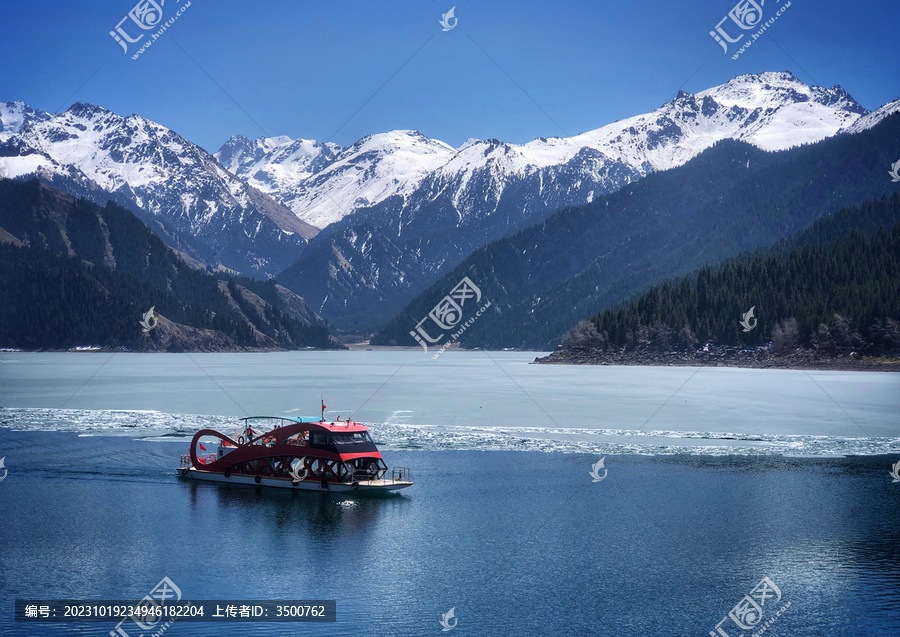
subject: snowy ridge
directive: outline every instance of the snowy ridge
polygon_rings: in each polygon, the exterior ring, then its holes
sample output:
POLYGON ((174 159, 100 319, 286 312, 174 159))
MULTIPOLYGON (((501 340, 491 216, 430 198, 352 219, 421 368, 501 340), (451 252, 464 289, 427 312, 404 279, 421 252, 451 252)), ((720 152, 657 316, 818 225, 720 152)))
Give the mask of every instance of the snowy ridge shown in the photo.
POLYGON ((292 187, 317 172, 331 161, 343 149, 336 144, 330 143, 323 144, 312 140, 299 139, 293 140, 285 136, 267 138, 261 137, 253 141, 241 135, 235 135, 213 156, 227 169, 234 174, 244 176, 250 184, 265 192, 292 187))
MULTIPOLYGON (((216 193, 218 201, 207 200, 193 216, 193 221, 199 221, 215 207, 215 203, 230 204, 247 204, 247 189, 228 173, 219 169, 204 151, 165 127, 136 115, 122 117, 99 107, 77 103, 64 113, 31 125, 24 135, 30 144, 51 156, 61 164, 77 166, 101 187, 112 192, 126 186, 143 192, 156 185, 175 185, 182 194, 197 189, 203 177, 221 180, 225 191, 216 193), (205 168, 208 175, 189 174, 198 168, 205 168), (236 198, 229 202, 229 195, 236 198)), ((138 199, 137 204, 155 214, 161 214, 160 204, 151 197, 138 199)), ((185 208, 183 215, 192 212, 185 208)))
POLYGON ((900 98, 887 104, 861 117, 852 124, 838 131, 841 133, 855 134, 869 129, 873 127, 889 116, 900 111, 900 98))
POLYGON ((320 228, 335 222, 359 209, 374 206, 394 195, 400 195, 415 217, 415 209, 446 198, 462 222, 496 212, 506 191, 528 181, 529 188, 537 184, 537 197, 548 206, 572 205, 591 201, 647 174, 680 166, 722 139, 741 140, 771 152, 820 141, 854 124, 867 111, 839 86, 828 89, 804 84, 787 71, 742 75, 724 84, 693 94, 683 92, 656 110, 568 138, 544 137, 520 145, 492 140, 470 140, 457 149, 412 131, 394 131, 368 137, 328 159, 336 147, 323 148, 318 142, 285 138, 261 138, 254 143, 233 137, 215 156, 245 181, 280 200, 302 219, 320 228))
POLYGON ((50 118, 50 114, 44 111, 34 109, 23 102, 19 101, 11 101, 9 102, 0 102, 0 140, 7 139, 10 135, 18 133, 25 127, 35 121, 43 121, 50 118))
MULTIPOLYGON (((457 149, 412 130, 399 130, 367 136, 348 148, 307 139, 232 137, 214 156, 162 125, 133 114, 125 118, 99 107, 77 103, 62 114, 51 115, 20 102, 0 103, 0 176, 20 177, 32 174, 73 181, 115 194, 195 248, 196 258, 253 275, 274 275, 295 261, 317 229, 339 223, 353 213, 352 223, 369 223, 369 229, 355 234, 374 238, 368 248, 391 237, 419 261, 423 274, 438 271, 485 242, 537 220, 562 206, 579 205, 615 191, 650 173, 680 166, 723 139, 741 140, 770 151, 816 142, 839 133, 865 130, 899 108, 896 101, 870 114, 838 85, 829 89, 806 85, 787 71, 742 75, 722 85, 693 94, 683 92, 654 111, 567 138, 543 137, 520 145, 493 140, 470 140, 457 149), (450 232, 456 232, 449 241, 433 240, 450 232)), ((357 266, 374 273, 386 265, 357 266)), ((333 263, 333 271, 346 270, 346 264, 333 263)))
POLYGON ((405 196, 414 190, 428 174, 446 162, 454 154, 454 149, 445 143, 429 139, 417 131, 399 130, 367 136, 345 150, 332 143, 325 144, 305 139, 292 140, 286 137, 260 138, 253 142, 238 136, 233 137, 215 155, 220 162, 253 186, 276 197, 306 222, 321 228, 341 219, 355 209, 374 205, 392 196, 405 196))
POLYGON ((0 154, 0 174, 11 177, 34 174, 49 180, 55 177, 71 178, 75 174, 92 183, 94 188, 118 195, 147 219, 154 219, 196 248, 195 256, 215 266, 220 264, 248 274, 274 274, 295 259, 316 230, 300 221, 288 210, 222 168, 210 154, 166 127, 137 115, 124 117, 93 105, 77 103, 59 115, 40 114, 20 103, 8 103, 0 113, 6 131, 0 141, 5 151, 0 154))
MULTIPOLYGON (((452 200, 458 210, 467 187, 481 173, 488 173, 493 190, 489 197, 496 202, 510 182, 541 171, 551 179, 541 182, 545 189, 554 183, 552 167, 571 169, 557 172, 573 173, 597 186, 596 193, 610 192, 626 184, 614 179, 615 168, 622 168, 639 176, 683 165, 717 142, 726 139, 741 140, 768 151, 784 150, 798 145, 817 142, 834 135, 842 128, 854 122, 866 111, 839 87, 828 89, 807 86, 787 72, 740 76, 723 85, 694 94, 681 92, 675 99, 649 114, 640 115, 568 138, 540 138, 522 145, 504 144, 494 140, 469 142, 460 149, 455 157, 435 173, 438 190, 452 186, 458 188, 452 200)), ((589 196, 577 203, 590 202, 589 196)))
POLYGON ((723 85, 694 94, 680 92, 676 98, 652 113, 632 118, 571 138, 578 145, 588 145, 598 149, 614 149, 619 157, 635 166, 647 162, 656 170, 664 170, 681 165, 722 139, 741 140, 767 151, 783 150, 803 144, 814 143, 832 135, 867 111, 838 86, 828 89, 808 86, 789 73, 761 73, 740 76, 723 85))

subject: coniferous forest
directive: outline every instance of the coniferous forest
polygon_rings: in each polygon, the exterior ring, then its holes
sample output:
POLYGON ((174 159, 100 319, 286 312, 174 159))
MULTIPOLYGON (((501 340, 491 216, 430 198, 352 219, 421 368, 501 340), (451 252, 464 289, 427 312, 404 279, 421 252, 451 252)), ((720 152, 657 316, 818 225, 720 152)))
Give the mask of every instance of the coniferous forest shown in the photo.
POLYGON ((589 350, 597 352, 649 352, 694 351, 701 347, 767 347, 776 355, 804 349, 823 356, 856 354, 873 356, 900 355, 900 193, 887 198, 846 209, 817 221, 810 228, 769 248, 748 253, 681 278, 668 280, 620 305, 578 323, 563 338, 562 347, 568 350, 589 350), (753 307, 753 316, 741 324, 743 317, 753 307))

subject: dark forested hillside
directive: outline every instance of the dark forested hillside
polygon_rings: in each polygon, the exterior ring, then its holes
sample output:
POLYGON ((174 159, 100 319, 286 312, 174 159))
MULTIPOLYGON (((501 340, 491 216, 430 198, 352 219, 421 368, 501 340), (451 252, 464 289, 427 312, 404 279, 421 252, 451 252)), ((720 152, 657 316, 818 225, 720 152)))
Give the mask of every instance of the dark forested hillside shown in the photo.
POLYGON ((206 272, 191 268, 129 211, 111 202, 104 206, 72 197, 35 181, 0 180, 0 282, 0 347, 59 348, 90 344, 137 349, 245 348, 250 347, 339 347, 323 324, 299 297, 275 284, 242 279, 229 285, 206 272), (159 328, 145 335, 138 322, 151 306, 165 319, 159 328))
POLYGON ((900 146, 900 113, 891 116, 869 130, 778 153, 767 153, 741 142, 723 141, 681 167, 648 176, 586 206, 562 210, 540 224, 479 249, 413 301, 374 338, 372 343, 416 345, 409 331, 465 275, 476 283, 492 303, 491 310, 470 327, 460 339, 462 346, 554 348, 564 332, 580 319, 607 308, 658 282, 778 241, 807 227, 820 216, 900 190, 886 174, 900 146))
POLYGON ((87 263, 76 257, 62 257, 40 248, 19 247, 0 243, 0 278, 4 282, 0 294, 0 346, 30 349, 60 349, 83 345, 96 345, 133 349, 152 349, 153 333, 144 337, 139 322, 144 314, 153 304, 169 321, 202 329, 216 330, 224 336, 222 342, 237 347, 255 346, 253 328, 232 314, 224 312, 215 313, 198 304, 188 303, 166 290, 130 275, 87 263))
POLYGON ((900 355, 900 192, 891 197, 844 210, 819 220, 808 229, 770 248, 742 255, 715 267, 705 267, 688 276, 663 282, 619 307, 608 309, 579 324, 565 335, 562 345, 568 349, 590 349, 602 352, 655 351, 692 351, 705 344, 716 346, 759 346, 771 342, 774 353, 790 353, 801 347, 826 356, 856 352, 861 355, 900 355), (741 324, 742 316, 753 307, 755 315, 744 324, 753 328, 746 331, 741 324))

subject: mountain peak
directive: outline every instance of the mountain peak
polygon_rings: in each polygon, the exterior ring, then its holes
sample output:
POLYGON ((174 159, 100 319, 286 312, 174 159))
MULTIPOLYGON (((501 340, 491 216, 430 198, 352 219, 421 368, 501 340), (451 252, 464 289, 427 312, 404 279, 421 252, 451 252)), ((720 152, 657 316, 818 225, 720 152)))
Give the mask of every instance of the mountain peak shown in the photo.
POLYGON ((815 102, 824 106, 835 107, 846 112, 861 115, 869 111, 856 102, 839 84, 829 88, 806 84, 788 71, 739 75, 722 85, 708 89, 697 94, 699 96, 711 96, 722 101, 740 104, 745 107, 758 105, 764 102, 771 106, 785 105, 791 102, 815 102))
POLYGON ((772 87, 780 86, 797 85, 809 86, 789 71, 766 71, 755 73, 749 73, 736 76, 721 86, 736 86, 749 84, 756 85, 768 85, 772 87))
POLYGON ((363 137, 352 145, 350 148, 372 147, 376 145, 402 147, 412 145, 424 145, 428 146, 435 145, 451 148, 453 148, 441 141, 429 138, 417 130, 405 129, 397 129, 388 131, 370 134, 363 137))
POLYGON ((234 134, 227 140, 225 144, 247 144, 252 143, 250 139, 242 134, 234 134))
POLYGON ((99 114, 103 115, 112 113, 112 112, 102 107, 93 104, 82 102, 75 102, 64 112, 81 117, 88 117, 99 114))

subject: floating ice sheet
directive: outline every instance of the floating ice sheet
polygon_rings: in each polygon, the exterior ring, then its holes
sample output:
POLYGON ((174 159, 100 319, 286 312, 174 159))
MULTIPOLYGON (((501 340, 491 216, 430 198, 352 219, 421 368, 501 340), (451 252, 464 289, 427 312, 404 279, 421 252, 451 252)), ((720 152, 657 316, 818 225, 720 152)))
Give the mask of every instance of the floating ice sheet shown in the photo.
MULTIPOLYGON (((578 453, 661 455, 680 454, 707 455, 778 455, 819 457, 853 455, 880 455, 900 452, 900 438, 762 434, 758 433, 573 428, 551 427, 479 427, 372 423, 367 423, 377 444, 383 448, 435 450, 509 450, 578 453)), ((208 428, 226 432, 232 432, 238 424, 235 418, 218 415, 174 414, 152 411, 5 408, 0 410, 0 427, 23 431, 60 431, 88 435, 112 435, 185 441, 200 429, 208 428)))

